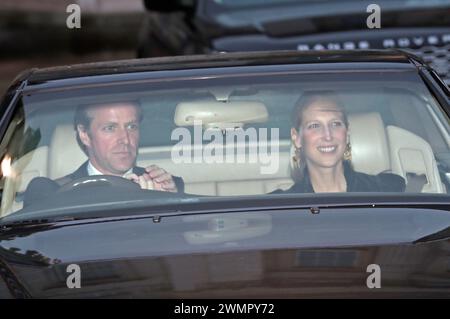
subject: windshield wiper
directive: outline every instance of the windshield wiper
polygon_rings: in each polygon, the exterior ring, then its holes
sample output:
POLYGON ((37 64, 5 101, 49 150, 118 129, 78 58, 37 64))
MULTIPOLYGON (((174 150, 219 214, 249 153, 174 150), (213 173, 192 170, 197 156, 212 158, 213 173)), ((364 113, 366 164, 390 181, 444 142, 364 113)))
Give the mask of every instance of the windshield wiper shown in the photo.
POLYGON ((3 223, 0 220, 0 232, 23 227, 32 226, 38 226, 49 225, 62 222, 71 221, 75 220, 75 217, 63 216, 65 217, 50 217, 30 219, 25 219, 19 220, 3 223))
POLYGON ((299 209, 318 214, 321 209, 330 208, 395 208, 418 208, 443 210, 450 211, 450 201, 448 195, 438 194, 424 194, 420 195, 400 193, 396 194, 388 193, 352 193, 350 197, 348 194, 291 194, 259 196, 219 197, 197 197, 180 199, 173 201, 157 200, 153 199, 102 203, 61 207, 55 207, 38 210, 29 210, 25 212, 19 212, 3 217, 0 221, 0 230, 15 228, 56 224, 63 222, 82 222, 95 223, 123 219, 152 218, 157 222, 160 217, 222 213, 271 211, 289 209, 299 209))

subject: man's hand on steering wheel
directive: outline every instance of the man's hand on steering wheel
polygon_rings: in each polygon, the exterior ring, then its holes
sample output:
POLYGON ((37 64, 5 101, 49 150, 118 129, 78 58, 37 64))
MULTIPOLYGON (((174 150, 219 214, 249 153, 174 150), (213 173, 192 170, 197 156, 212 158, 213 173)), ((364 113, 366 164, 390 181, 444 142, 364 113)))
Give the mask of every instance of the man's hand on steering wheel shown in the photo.
POLYGON ((145 168, 146 172, 142 175, 138 177, 135 173, 129 174, 124 178, 131 180, 136 183, 139 184, 142 189, 161 191, 174 192, 178 191, 175 183, 173 178, 171 174, 156 165, 151 165, 145 168))

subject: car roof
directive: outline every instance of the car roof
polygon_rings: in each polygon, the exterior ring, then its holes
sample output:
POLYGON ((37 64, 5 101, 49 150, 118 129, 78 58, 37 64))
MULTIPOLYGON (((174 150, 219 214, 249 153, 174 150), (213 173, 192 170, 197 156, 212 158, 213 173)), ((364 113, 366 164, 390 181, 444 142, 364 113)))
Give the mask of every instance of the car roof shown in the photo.
POLYGON ((354 68, 360 64, 373 62, 386 63, 391 63, 391 67, 395 69, 395 63, 399 64, 409 64, 414 68, 413 61, 415 65, 423 63, 420 59, 401 50, 363 50, 361 51, 310 51, 306 52, 294 51, 275 51, 231 53, 217 53, 205 55, 196 55, 124 60, 79 64, 28 70, 21 73, 14 81, 26 81, 28 86, 35 84, 42 84, 51 81, 106 75, 128 74, 137 72, 181 70, 191 69, 250 66, 255 65, 316 64, 318 69, 325 64, 342 62, 355 63, 354 68))

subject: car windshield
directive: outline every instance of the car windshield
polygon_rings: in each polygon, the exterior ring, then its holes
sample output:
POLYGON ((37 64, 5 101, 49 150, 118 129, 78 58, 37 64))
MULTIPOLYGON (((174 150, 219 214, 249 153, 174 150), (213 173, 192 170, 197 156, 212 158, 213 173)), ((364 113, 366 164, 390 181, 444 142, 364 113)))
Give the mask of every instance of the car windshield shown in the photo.
POLYGON ((425 194, 432 193, 446 195, 449 188, 447 178, 450 171, 450 142, 448 117, 414 69, 408 65, 393 70, 387 65, 352 71, 350 65, 337 63, 338 69, 315 71, 291 65, 255 67, 234 67, 179 72, 175 75, 165 72, 138 73, 125 80, 119 76, 86 78, 81 86, 79 79, 65 80, 64 85, 49 84, 24 91, 12 116, 1 143, 2 196, 1 203, 1 216, 35 211, 45 215, 54 209, 69 208, 75 214, 93 206, 106 210, 114 204, 130 207, 143 203, 148 206, 199 200, 218 201, 225 197, 237 200, 241 197, 270 198, 289 195, 310 198, 330 193, 338 193, 350 202, 357 193, 379 194, 380 198, 399 193, 425 194))

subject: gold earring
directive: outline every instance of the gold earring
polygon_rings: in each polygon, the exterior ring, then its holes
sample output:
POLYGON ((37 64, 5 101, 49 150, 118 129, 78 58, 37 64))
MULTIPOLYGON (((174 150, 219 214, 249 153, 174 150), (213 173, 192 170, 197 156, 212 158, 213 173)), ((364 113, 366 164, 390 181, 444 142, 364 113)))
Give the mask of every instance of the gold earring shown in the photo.
POLYGON ((344 160, 349 161, 351 161, 352 160, 351 145, 349 141, 346 146, 346 148, 343 155, 344 160))
POLYGON ((295 153, 293 157, 293 163, 295 168, 299 168, 300 164, 300 148, 302 147, 298 147, 294 145, 295 149, 295 153))

